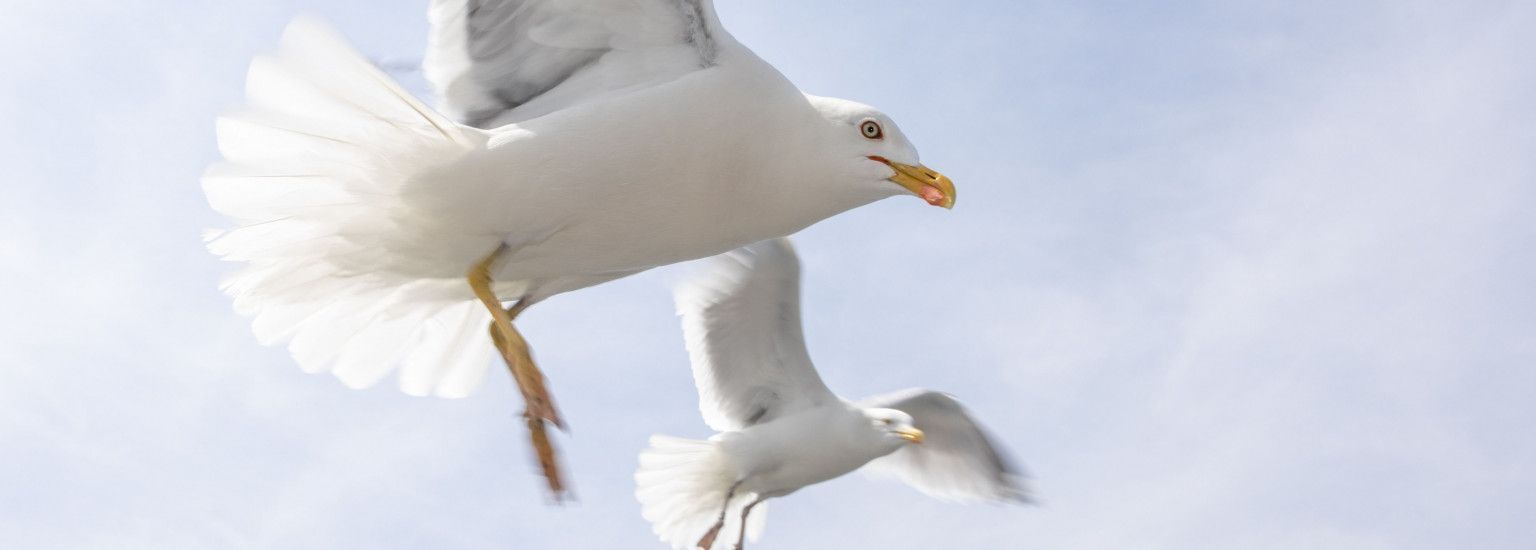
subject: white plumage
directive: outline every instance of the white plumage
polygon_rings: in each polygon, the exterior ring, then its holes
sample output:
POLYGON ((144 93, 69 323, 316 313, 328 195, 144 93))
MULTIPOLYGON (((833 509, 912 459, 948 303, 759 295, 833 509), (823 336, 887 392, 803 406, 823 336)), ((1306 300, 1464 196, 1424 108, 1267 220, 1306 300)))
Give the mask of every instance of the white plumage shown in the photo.
POLYGON ((947 207, 954 199, 948 180, 917 165, 916 151, 888 118, 865 105, 805 95, 722 29, 709 0, 434 0, 429 11, 434 28, 425 68, 449 116, 418 102, 327 28, 304 19, 289 26, 278 52, 252 63, 245 107, 220 119, 217 133, 225 161, 210 169, 203 183, 211 206, 231 219, 232 229, 210 233, 210 250, 247 266, 223 283, 264 344, 285 343, 306 372, 332 372, 351 387, 368 386, 398 368, 400 387, 408 393, 464 396, 478 384, 493 352, 485 327, 490 318, 464 281, 468 269, 497 250, 490 276, 497 299, 529 305, 553 295, 796 231, 829 216, 884 197, 910 192, 947 207), (871 124, 884 129, 877 140, 867 134, 871 124))
POLYGON ((705 422, 722 432, 703 442, 656 436, 641 457, 636 479, 643 514, 663 540, 678 548, 709 546, 740 538, 740 523, 746 523, 748 537, 761 530, 760 503, 742 518, 747 507, 847 473, 869 464, 871 471, 897 477, 933 497, 957 501, 1028 501, 1024 478, 955 399, 937 391, 913 389, 851 403, 832 394, 820 380, 806 350, 800 321, 798 260, 787 240, 775 238, 713 258, 707 272, 680 287, 676 295, 705 422))
MULTIPOLYGON (((484 337, 485 311, 464 300, 464 284, 450 268, 434 279, 415 275, 432 268, 433 242, 457 242, 474 237, 422 218, 400 197, 423 170, 456 162, 486 146, 488 133, 459 125, 427 108, 325 29, 302 19, 290 27, 278 52, 254 60, 247 77, 247 107, 220 118, 216 129, 225 161, 212 167, 204 177, 204 190, 212 207, 236 222, 237 228, 211 233, 209 249, 226 259, 249 264, 222 285, 235 299, 236 310, 252 316, 257 338, 266 345, 286 341, 295 358, 307 372, 331 371, 351 387, 369 386, 400 363, 402 389, 417 394, 464 395, 479 381, 492 349, 484 337)), ((481 246, 495 246, 495 235, 478 235, 481 246)))
MULTIPOLYGON (((713 441, 703 441, 657 435, 649 439, 650 446, 639 455, 640 467, 636 474, 638 498, 642 504, 643 514, 663 540, 687 547, 708 530, 719 514, 739 468, 725 451, 713 441)), ((758 505, 745 525, 747 540, 757 540, 766 522, 766 505, 758 505)), ((719 540, 730 540, 742 526, 736 522, 726 522, 719 540)), ((733 501, 737 507, 744 505, 741 501, 749 495, 743 494, 733 501)))
POLYGON ((775 419, 788 411, 808 409, 840 401, 824 384, 810 361, 804 342, 800 319, 798 260, 785 243, 761 243, 713 258, 709 272, 678 288, 674 294, 700 399, 700 409, 707 425, 718 431, 732 431, 775 419))

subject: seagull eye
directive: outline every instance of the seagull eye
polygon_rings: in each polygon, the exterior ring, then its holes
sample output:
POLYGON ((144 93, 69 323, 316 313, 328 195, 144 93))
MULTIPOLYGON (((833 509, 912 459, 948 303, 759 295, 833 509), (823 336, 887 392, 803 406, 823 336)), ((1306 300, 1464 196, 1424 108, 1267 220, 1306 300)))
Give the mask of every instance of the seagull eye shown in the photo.
POLYGON ((880 424, 888 426, 892 424, 892 421, 889 419, 881 419, 879 420, 880 424))
POLYGON ((868 139, 877 140, 883 138, 883 131, 879 123, 873 120, 865 120, 860 125, 860 131, 863 136, 868 139))

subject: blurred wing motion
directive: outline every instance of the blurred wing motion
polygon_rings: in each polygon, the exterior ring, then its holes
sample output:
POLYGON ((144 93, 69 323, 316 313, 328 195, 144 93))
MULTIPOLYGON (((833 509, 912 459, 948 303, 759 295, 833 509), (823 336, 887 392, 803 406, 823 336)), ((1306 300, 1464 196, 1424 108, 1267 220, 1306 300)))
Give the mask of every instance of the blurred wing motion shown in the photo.
POLYGON ((955 501, 1008 501, 1029 502, 1028 490, 1022 473, 987 436, 982 429, 967 413, 960 403, 947 394, 930 390, 912 389, 866 399, 860 406, 889 408, 904 411, 913 417, 915 426, 925 433, 925 441, 919 445, 909 445, 866 466, 866 471, 878 476, 896 477, 934 498, 955 501))
POLYGON ((715 38, 708 28, 715 15, 708 0, 434 0, 429 9, 431 31, 423 72, 442 101, 441 109, 467 125, 489 128, 540 116, 570 105, 614 93, 668 81, 713 63, 716 51, 715 38))
POLYGON ((820 379, 808 357, 801 326, 799 300, 799 262, 788 239, 773 239, 735 250, 711 259, 709 270, 678 288, 676 298, 705 422, 718 431, 736 430, 781 416, 784 412, 837 400, 820 379))

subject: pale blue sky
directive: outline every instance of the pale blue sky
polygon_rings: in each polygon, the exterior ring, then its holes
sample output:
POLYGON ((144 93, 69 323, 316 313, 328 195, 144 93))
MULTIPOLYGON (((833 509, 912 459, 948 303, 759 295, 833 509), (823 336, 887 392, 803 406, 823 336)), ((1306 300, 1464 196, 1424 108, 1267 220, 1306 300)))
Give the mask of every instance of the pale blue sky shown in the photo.
MULTIPOLYGON (((1536 65, 1536 5, 1528 2, 918 2, 898 0, 716 0, 729 28, 808 91, 869 102, 893 114, 930 164, 956 179, 961 201, 951 213, 894 198, 812 227, 798 238, 806 266, 806 335, 826 380, 848 397, 922 385, 958 394, 1034 474, 1043 505, 1027 508, 944 505, 899 485, 851 476, 774 502, 763 548, 1527 548, 1536 542, 1536 441, 1529 424, 1536 415, 1536 65)), ((6 188, 0 199, 0 545, 9 548, 658 548, 631 494, 635 456, 650 433, 704 436, 668 288, 683 270, 667 269, 558 298, 530 311, 523 322, 575 432, 563 440, 581 503, 546 508, 514 415, 520 407, 507 378, 496 376, 471 399, 406 398, 389 385, 352 392, 330 377, 302 375, 284 350, 259 347, 215 284, 230 268, 203 251, 198 232, 223 222, 203 204, 197 176, 215 157, 212 118, 239 103, 245 65, 298 13, 321 14, 378 60, 415 60, 425 42, 424 1, 162 3, 14 1, 0 21, 0 143, 6 188)))

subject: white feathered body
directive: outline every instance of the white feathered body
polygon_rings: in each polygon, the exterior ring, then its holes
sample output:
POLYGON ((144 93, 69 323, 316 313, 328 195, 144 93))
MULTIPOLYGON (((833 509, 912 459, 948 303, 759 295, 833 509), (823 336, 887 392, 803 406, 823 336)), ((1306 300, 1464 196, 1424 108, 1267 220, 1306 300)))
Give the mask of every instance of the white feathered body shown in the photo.
POLYGON ((226 259, 249 264, 224 282, 239 311, 252 316, 258 340, 270 344, 285 342, 301 366, 309 372, 331 371, 352 387, 368 386, 400 366, 402 389, 412 394, 464 395, 477 385, 492 352, 484 330, 490 316, 473 301, 464 277, 471 265, 504 243, 510 250, 492 272, 498 294, 508 301, 532 294, 533 301, 662 265, 716 254, 763 238, 791 233, 840 211, 883 197, 857 188, 830 191, 812 176, 829 168, 802 164, 821 143, 801 130, 818 113, 786 79, 743 47, 722 48, 712 66, 699 70, 696 57, 655 55, 655 83, 597 93, 578 104, 490 131, 459 125, 422 104, 325 27, 302 19, 289 27, 278 53, 253 61, 247 85, 248 107, 219 119, 219 144, 226 161, 211 168, 203 181, 211 206, 236 222, 236 227, 211 235, 209 248, 226 259))
MULTIPOLYGON (((881 437, 870 425, 870 419, 847 403, 837 402, 801 411, 737 431, 720 433, 703 442, 656 435, 640 457, 641 467, 636 474, 637 494, 642 506, 642 515, 652 523, 658 537, 678 548, 689 548, 725 508, 728 520, 718 541, 733 541, 737 517, 744 506, 760 498, 774 498, 787 495, 805 487, 840 477, 900 448, 900 441, 881 437), (736 493, 728 507, 724 499, 734 485, 736 493)), ((756 539, 766 520, 765 505, 754 508, 748 526, 748 538, 756 539)))
POLYGON ((854 408, 841 402, 803 411, 738 431, 719 434, 713 438, 737 466, 739 478, 745 480, 742 490, 770 497, 784 496, 801 488, 833 479, 859 469, 869 462, 898 450, 902 442, 881 437, 870 425, 870 419, 854 408))
MULTIPOLYGON (((405 190, 404 200, 422 207, 422 218, 465 225, 500 235, 513 251, 494 274, 499 281, 534 280, 580 274, 628 272, 716 254, 766 237, 791 233, 857 203, 826 195, 828 186, 816 186, 813 175, 827 170, 789 160, 814 157, 799 151, 818 146, 793 128, 803 128, 819 115, 804 100, 785 102, 784 97, 802 97, 786 80, 754 60, 721 59, 721 64, 645 90, 571 108, 492 131, 487 146, 454 163, 417 176, 405 190)), ((423 265, 423 276, 457 276, 465 265, 488 252, 481 242, 444 240, 441 245, 462 247, 455 261, 437 261, 423 265)))

